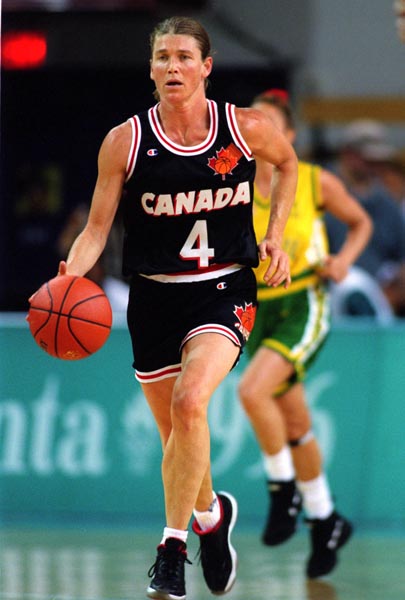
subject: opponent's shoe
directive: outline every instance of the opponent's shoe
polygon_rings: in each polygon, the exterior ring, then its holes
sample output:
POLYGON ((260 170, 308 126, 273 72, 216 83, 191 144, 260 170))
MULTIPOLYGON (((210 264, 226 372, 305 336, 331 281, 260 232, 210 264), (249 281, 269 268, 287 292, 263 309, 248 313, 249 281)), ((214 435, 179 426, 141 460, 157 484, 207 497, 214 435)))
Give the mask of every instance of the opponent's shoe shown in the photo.
POLYGON ((148 575, 152 580, 147 590, 147 597, 162 600, 185 600, 186 596, 184 566, 185 562, 191 564, 187 557, 186 544, 177 538, 167 538, 165 543, 158 546, 158 552, 155 562, 149 570, 148 575))
POLYGON ((297 521, 299 514, 302 509, 302 497, 296 486, 295 480, 289 481, 268 481, 268 487, 270 498, 270 505, 267 520, 262 535, 262 542, 266 545, 273 546, 278 545, 288 540, 295 532, 297 528, 297 521))
POLYGON ((307 519, 306 521, 310 528, 312 551, 308 561, 306 570, 308 578, 314 578, 326 575, 332 571, 336 565, 338 560, 337 551, 348 541, 352 534, 353 528, 352 524, 347 520, 334 511, 327 519, 307 519))
POLYGON ((199 526, 197 521, 194 521, 192 527, 194 532, 199 536, 200 542, 200 552, 203 574, 208 587, 213 594, 217 595, 221 595, 230 591, 236 579, 237 558, 237 554, 231 543, 231 534, 235 524, 237 516, 237 503, 234 497, 225 492, 219 492, 217 495, 221 510, 221 518, 219 522, 213 529, 206 531, 202 531, 199 526))

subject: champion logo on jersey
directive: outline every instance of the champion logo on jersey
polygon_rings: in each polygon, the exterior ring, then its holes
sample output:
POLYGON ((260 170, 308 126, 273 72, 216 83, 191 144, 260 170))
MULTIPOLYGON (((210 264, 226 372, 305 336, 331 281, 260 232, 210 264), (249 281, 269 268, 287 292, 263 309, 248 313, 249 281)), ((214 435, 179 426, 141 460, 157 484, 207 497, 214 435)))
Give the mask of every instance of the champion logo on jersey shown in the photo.
POLYGON ((219 282, 216 287, 217 287, 218 290, 223 290, 227 288, 227 283, 225 282, 219 282))
POLYGON ((155 148, 152 148, 147 151, 147 155, 153 157, 153 156, 157 156, 158 152, 159 151, 155 148))

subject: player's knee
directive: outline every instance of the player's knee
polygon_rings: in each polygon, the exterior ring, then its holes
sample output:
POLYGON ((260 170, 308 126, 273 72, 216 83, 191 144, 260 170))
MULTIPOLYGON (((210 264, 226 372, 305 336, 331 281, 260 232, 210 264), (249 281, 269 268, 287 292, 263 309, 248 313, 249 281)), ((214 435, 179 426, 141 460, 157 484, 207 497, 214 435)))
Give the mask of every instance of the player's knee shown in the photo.
POLYGON ((187 431, 191 430, 198 424, 206 420, 207 417, 206 412, 207 401, 204 392, 196 386, 191 387, 179 387, 173 393, 171 410, 172 416, 172 423, 174 428, 181 428, 187 431))
POLYGON ((304 407, 303 409, 298 411, 292 412, 284 412, 284 420, 286 428, 287 435, 289 440, 295 440, 299 439, 307 433, 311 428, 311 418, 308 410, 304 407))
POLYGON ((291 448, 295 448, 306 444, 312 440, 314 439, 314 434, 311 428, 302 435, 298 437, 289 437, 289 445, 291 448))
POLYGON ((253 382, 242 378, 238 386, 238 392, 241 403, 243 407, 248 414, 254 411, 254 408, 257 402, 258 395, 253 382))

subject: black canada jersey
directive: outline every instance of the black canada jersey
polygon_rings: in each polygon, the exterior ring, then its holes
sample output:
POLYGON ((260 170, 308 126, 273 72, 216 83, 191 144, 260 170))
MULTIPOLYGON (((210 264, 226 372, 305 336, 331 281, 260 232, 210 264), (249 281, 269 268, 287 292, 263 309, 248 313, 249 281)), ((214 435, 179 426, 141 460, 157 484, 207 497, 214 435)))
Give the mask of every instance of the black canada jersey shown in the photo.
POLYGON ((165 135, 158 118, 158 105, 129 119, 133 133, 127 168, 127 175, 123 200, 125 235, 123 259, 124 274, 139 273, 147 275, 211 271, 216 265, 239 264, 254 266, 258 265, 258 254, 252 219, 253 185, 255 173, 255 161, 238 128, 234 105, 207 100, 210 117, 210 127, 206 139, 198 145, 191 147, 181 146, 173 142, 165 135))

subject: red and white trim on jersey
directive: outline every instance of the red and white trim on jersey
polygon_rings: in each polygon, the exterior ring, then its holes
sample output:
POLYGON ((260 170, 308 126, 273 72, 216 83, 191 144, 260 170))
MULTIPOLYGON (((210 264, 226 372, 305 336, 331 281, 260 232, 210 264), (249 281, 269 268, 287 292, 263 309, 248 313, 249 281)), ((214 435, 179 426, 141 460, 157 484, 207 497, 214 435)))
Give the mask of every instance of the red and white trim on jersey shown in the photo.
POLYGON ((163 380, 172 377, 176 377, 180 374, 181 370, 181 363, 177 364, 164 367, 163 368, 148 372, 143 372, 135 370, 135 377, 139 382, 143 384, 147 383, 151 383, 163 380))
POLYGON ((138 116, 134 116, 128 119, 131 125, 132 133, 132 139, 129 153, 128 158, 126 170, 126 177, 125 181, 129 180, 133 173, 136 161, 141 140, 141 126, 140 121, 138 116))
POLYGON ((220 334, 226 337, 232 341, 236 346, 240 347, 241 343, 237 335, 232 330, 227 327, 223 325, 212 323, 214 324, 206 324, 197 327, 189 331, 188 333, 182 341, 180 349, 192 338, 198 335, 208 333, 213 333, 220 334))
POLYGON ((159 120, 158 113, 158 105, 151 107, 148 112, 149 122, 153 132, 159 141, 166 149, 175 154, 186 156, 197 155, 204 153, 211 147, 217 136, 218 130, 218 117, 217 106, 214 101, 207 99, 207 103, 210 117, 210 125, 207 137, 203 142, 195 146, 188 147, 177 144, 170 139, 164 132, 159 120))
POLYGON ((225 109, 229 130, 233 138, 236 145, 243 153, 246 159, 250 161, 254 159, 253 155, 249 147, 243 137, 240 131, 237 121, 235 113, 235 105, 227 103, 225 105, 225 109))
POLYGON ((143 277, 162 283, 185 283, 209 280, 221 277, 237 271, 244 267, 243 265, 232 263, 233 264, 221 265, 213 265, 204 269, 189 271, 179 273, 161 274, 151 275, 139 274, 143 277))

